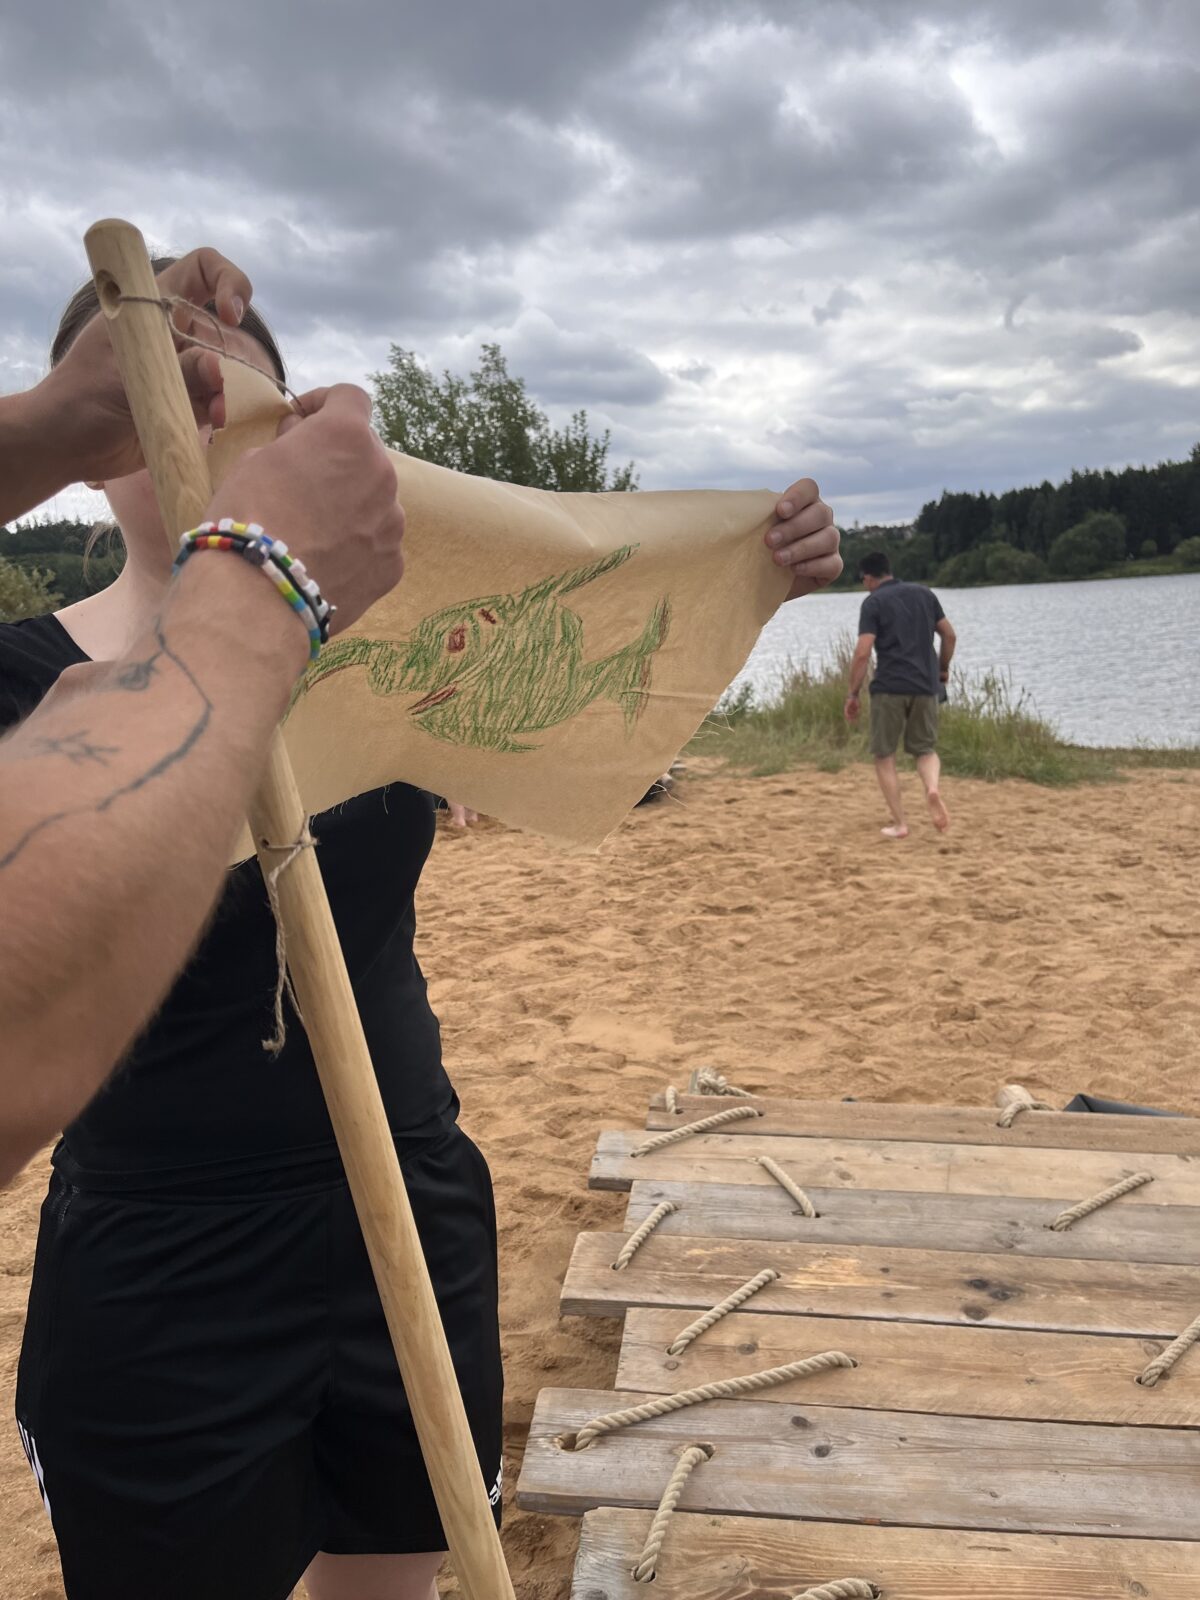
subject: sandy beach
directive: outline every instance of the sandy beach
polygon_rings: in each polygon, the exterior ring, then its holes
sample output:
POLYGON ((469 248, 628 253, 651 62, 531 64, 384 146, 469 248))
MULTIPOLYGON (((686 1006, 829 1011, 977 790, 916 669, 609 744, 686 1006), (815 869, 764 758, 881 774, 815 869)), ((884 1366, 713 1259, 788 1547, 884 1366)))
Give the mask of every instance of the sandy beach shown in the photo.
MULTIPOLYGON (((695 775, 671 801, 637 811, 598 857, 575 857, 487 822, 463 835, 442 827, 421 889, 419 949, 469 1131, 491 1162, 498 1198, 506 1368, 506 1476, 511 1497, 535 1395, 542 1385, 611 1386, 619 1336, 617 1324, 558 1317, 557 1291, 578 1231, 619 1226, 625 1197, 586 1190, 588 1160, 601 1126, 640 1126, 650 1094, 708 1064, 746 1088, 799 1097, 989 1104, 998 1084, 1015 1079, 1058 1104, 1080 1089, 1199 1114, 1196 883, 1188 867, 1200 818, 1200 772, 1148 772, 1117 784, 1054 791, 1016 782, 947 784, 954 828, 942 839, 922 819, 904 844, 880 840, 881 806, 868 768, 796 773, 763 779, 695 775)), ((7 1600, 61 1600, 55 1545, 12 1424, 0 1431, 0 1591, 7 1600)), ((0 1199, 0 1377, 8 1416, 46 1164, 39 1160, 0 1199)), ((504 1538, 520 1600, 559 1600, 568 1595, 577 1529, 571 1520, 526 1516, 509 1507, 504 1538)))

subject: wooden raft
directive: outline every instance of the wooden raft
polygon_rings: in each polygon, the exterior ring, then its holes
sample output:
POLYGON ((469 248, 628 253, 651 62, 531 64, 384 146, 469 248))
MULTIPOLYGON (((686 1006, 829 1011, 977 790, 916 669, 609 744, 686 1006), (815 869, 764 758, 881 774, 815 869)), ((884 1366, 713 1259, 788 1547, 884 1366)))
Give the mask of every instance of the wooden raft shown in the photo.
POLYGON ((517 1497, 525 1508, 585 1515, 571 1600, 773 1600, 876 1592, 887 1600, 1200 1598, 1200 1342, 1185 1351, 1152 1387, 1137 1379, 1200 1314, 1200 1120, 1023 1112, 1003 1128, 994 1109, 688 1096, 651 1105, 645 1134, 602 1133, 590 1183, 630 1191, 624 1234, 581 1234, 562 1291, 563 1314, 625 1316, 615 1393, 548 1390, 539 1395, 517 1497), (687 1390, 785 1366, 832 1350, 849 1361, 751 1393, 717 1398, 603 1433, 579 1451, 574 1436, 592 1419, 687 1390), (688 1447, 700 1446, 653 1561, 653 1591, 633 1576, 666 1485, 688 1447), (739 1105, 761 1112, 642 1155, 632 1154, 647 1139, 739 1105), (695 1319, 761 1274, 765 1284, 682 1346, 676 1342, 695 1319), (1152 1179, 1056 1230, 1062 1212, 1137 1173, 1152 1179), (811 1218, 758 1161, 766 1154, 802 1189, 818 1215, 811 1218), (613 1268, 627 1237, 658 1210, 659 1224, 624 1267, 613 1268))

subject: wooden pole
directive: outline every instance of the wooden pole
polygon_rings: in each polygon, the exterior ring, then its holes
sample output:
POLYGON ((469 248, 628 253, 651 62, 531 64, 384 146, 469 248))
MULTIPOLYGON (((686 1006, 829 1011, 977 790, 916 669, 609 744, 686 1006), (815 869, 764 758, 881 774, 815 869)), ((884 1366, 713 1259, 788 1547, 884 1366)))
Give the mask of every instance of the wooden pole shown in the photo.
MULTIPOLYGON (((367 1045, 314 851, 303 849, 276 882, 289 965, 454 1565, 466 1600, 512 1600, 513 1592, 367 1045)), ((157 300, 159 293, 141 233, 129 223, 105 219, 87 230, 86 247, 132 413, 172 547, 181 532, 201 521, 212 494, 208 471, 166 318, 156 304, 125 303, 125 295, 157 300)), ((279 861, 262 847, 289 845, 299 838, 306 819, 282 737, 274 733, 263 781, 249 811, 250 824, 264 874, 279 861)))

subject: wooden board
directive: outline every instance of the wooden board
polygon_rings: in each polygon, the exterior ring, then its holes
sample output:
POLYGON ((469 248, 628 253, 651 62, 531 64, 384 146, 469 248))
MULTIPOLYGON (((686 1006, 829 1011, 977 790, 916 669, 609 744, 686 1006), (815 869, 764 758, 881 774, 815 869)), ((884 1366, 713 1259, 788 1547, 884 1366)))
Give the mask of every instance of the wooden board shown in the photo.
POLYGON ((589 1179, 590 1187, 627 1190, 635 1179, 774 1185, 772 1178, 756 1163, 759 1156, 770 1156, 802 1186, 1041 1197, 1061 1200, 1064 1207, 1098 1192, 1139 1170, 1153 1173, 1155 1180, 1114 1203, 1121 1205, 1200 1205, 1200 1156, 1008 1148, 899 1141, 863 1141, 742 1134, 720 1130, 635 1158, 629 1153, 649 1137, 646 1133, 611 1129, 601 1133, 589 1179))
POLYGON ((806 1220, 790 1196, 779 1186, 686 1183, 639 1180, 633 1184, 625 1221, 631 1231, 664 1199, 680 1208, 660 1226, 663 1233, 787 1240, 831 1244, 859 1243, 961 1251, 1171 1263, 1200 1267, 1200 1207, 1111 1204, 1062 1233, 1050 1230, 1046 1223, 1063 1209, 1061 1201, 989 1196, 871 1190, 807 1188, 819 1217, 806 1220))
POLYGON ((559 1444, 593 1417, 641 1403, 646 1397, 635 1392, 545 1390, 537 1401, 518 1490, 518 1504, 532 1511, 581 1513, 601 1505, 656 1507, 681 1449, 698 1441, 712 1444, 715 1454, 691 1474, 680 1502, 683 1509, 792 1518, 1186 1540, 1200 1525, 1200 1434, 1195 1431, 944 1417, 745 1400, 713 1402, 625 1429, 577 1453, 559 1444))
POLYGON ((1200 1350, 1182 1359, 1169 1377, 1151 1389, 1136 1384, 1136 1377, 1167 1342, 1016 1330, 739 1312, 727 1315, 676 1358, 667 1349, 694 1316, 692 1309, 632 1309, 626 1318, 615 1383, 618 1388, 664 1394, 779 1366, 830 1349, 842 1350, 859 1362, 858 1368, 836 1370, 799 1379, 756 1396, 758 1400, 966 1416, 1200 1428, 1200 1350))
MULTIPOLYGON (((734 1126, 762 1135, 994 1145, 1016 1148, 1048 1147, 1071 1150, 1134 1151, 1200 1155, 1200 1119, 1117 1115, 1021 1113, 1008 1131, 997 1125, 998 1108, 827 1101, 754 1096, 753 1105, 767 1114, 763 1118, 734 1126)), ((709 1095, 679 1095, 680 1115, 667 1112, 661 1095, 652 1099, 646 1127, 662 1131, 739 1103, 736 1099, 709 1095)))
POLYGON ((858 1576, 876 1584, 889 1600, 1200 1600, 1200 1543, 1007 1534, 980 1534, 894 1528, 848 1527, 839 1524, 677 1514, 668 1529, 652 1590, 632 1579, 631 1570, 643 1547, 650 1519, 646 1512, 603 1508, 584 1516, 570 1600, 713 1600, 777 1600, 839 1577, 858 1576))
POLYGON ((1172 1266, 891 1249, 867 1246, 836 1247, 683 1237, 651 1237, 627 1269, 615 1272, 611 1266, 625 1238, 620 1233, 585 1233, 578 1236, 561 1294, 562 1313, 619 1317, 632 1306, 711 1307, 765 1267, 773 1267, 784 1276, 747 1303, 746 1314, 785 1313, 1056 1330, 1172 1339, 1190 1324, 1200 1308, 1200 1276, 1172 1266))

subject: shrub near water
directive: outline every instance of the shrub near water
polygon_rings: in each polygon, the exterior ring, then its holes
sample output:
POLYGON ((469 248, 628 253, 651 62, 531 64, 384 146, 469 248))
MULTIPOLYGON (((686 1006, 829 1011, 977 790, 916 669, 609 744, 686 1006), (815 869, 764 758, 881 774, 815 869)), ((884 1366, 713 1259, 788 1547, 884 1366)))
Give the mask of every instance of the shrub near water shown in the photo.
MULTIPOLYGON (((1082 748, 1061 742, 1052 726, 1034 713, 1026 696, 1001 675, 991 672, 975 683, 956 682, 940 716, 939 751, 946 774, 990 779, 1019 778, 1050 786, 1113 778, 1122 766, 1199 767, 1200 749, 1113 751, 1082 748)), ((832 661, 819 669, 794 669, 772 696, 758 704, 748 684, 725 698, 702 727, 690 747, 695 755, 720 756, 730 766, 749 769, 759 777, 804 764, 835 772, 851 762, 869 762, 867 695, 858 724, 847 724, 843 711, 853 641, 843 636, 832 661)))

